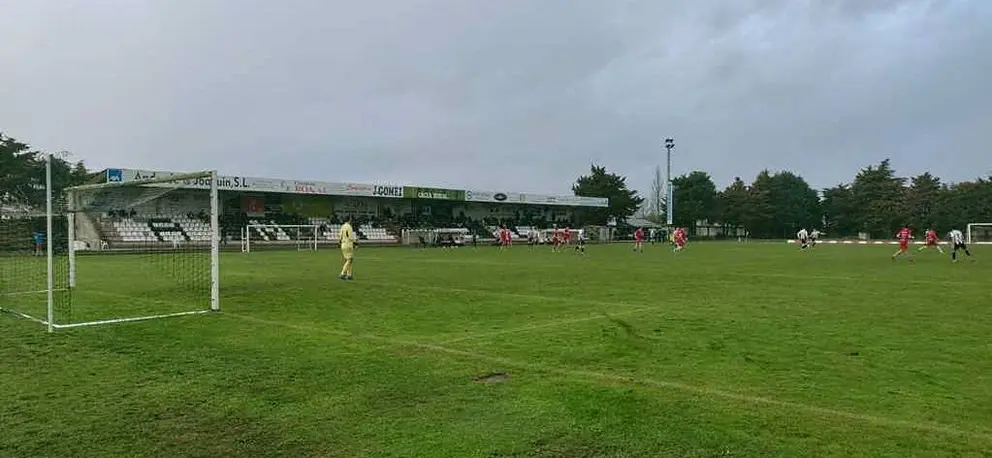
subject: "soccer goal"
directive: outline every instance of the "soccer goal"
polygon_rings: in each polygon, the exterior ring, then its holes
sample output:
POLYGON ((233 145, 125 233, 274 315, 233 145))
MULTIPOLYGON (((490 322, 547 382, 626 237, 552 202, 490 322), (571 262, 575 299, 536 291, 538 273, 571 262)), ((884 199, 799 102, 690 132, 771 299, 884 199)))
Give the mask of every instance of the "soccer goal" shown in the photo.
POLYGON ((156 179, 78 186, 53 196, 49 158, 46 186, 47 199, 44 209, 25 208, 21 215, 7 215, 0 225, 0 311, 41 323, 50 330, 199 314, 219 310, 219 238, 218 197, 215 172, 178 174, 156 179), (208 182, 210 191, 202 189, 208 182))
POLYGON ((320 231, 320 225, 283 225, 249 224, 242 231, 242 251, 246 253, 263 248, 295 248, 299 251, 317 251, 320 231))
POLYGON ((970 245, 974 244, 978 244, 982 245, 987 244, 992 244, 992 223, 971 223, 967 225, 966 238, 966 243, 970 245))

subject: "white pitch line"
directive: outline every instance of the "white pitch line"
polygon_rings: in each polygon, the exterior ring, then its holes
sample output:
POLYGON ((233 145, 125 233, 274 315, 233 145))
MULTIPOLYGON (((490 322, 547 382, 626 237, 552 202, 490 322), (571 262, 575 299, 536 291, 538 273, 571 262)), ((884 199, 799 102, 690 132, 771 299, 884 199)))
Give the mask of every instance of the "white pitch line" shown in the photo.
MULTIPOLYGON (((35 291, 12 292, 6 293, 0 293, 0 296, 5 296, 12 297, 28 295, 41 294, 46 294, 49 290, 37 290, 35 291)), ((68 288, 55 288, 52 292, 61 292, 68 291, 68 288)))
POLYGON ((526 362, 445 347, 440 345, 400 340, 369 334, 357 334, 345 331, 318 328, 277 321, 261 319, 243 315, 229 313, 224 316, 234 317, 242 320, 286 328, 312 334, 324 334, 375 341, 397 346, 407 346, 449 355, 485 361, 513 367, 569 377, 638 385, 677 390, 698 395, 725 399, 750 404, 766 405, 790 409, 816 415, 857 421, 887 427, 917 430, 975 439, 992 443, 992 433, 970 431, 942 424, 915 422, 822 407, 814 405, 760 396, 754 396, 678 382, 636 377, 612 373, 571 369, 552 365, 526 362))

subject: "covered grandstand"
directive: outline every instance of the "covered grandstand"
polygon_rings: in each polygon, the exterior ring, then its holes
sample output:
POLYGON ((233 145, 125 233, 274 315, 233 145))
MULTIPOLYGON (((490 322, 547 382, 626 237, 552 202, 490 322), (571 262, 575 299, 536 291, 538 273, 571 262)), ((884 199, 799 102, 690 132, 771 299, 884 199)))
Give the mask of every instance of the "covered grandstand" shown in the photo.
MULTIPOLYGON (((526 238, 527 232, 557 226, 576 226, 584 222, 583 209, 607 207, 608 201, 603 198, 512 192, 465 190, 403 185, 313 181, 231 176, 217 176, 222 247, 235 250, 248 238, 255 248, 299 246, 302 239, 317 246, 337 244, 338 229, 345 218, 352 217, 362 243, 383 245, 439 243, 440 239, 408 236, 411 232, 437 234, 439 230, 457 230, 467 238, 484 242, 492 239, 496 228, 505 224, 517 238, 526 238)), ((186 180, 173 183, 166 193, 162 188, 119 188, 116 192, 122 193, 93 206, 96 210, 76 217, 76 247, 82 250, 112 250, 151 245, 169 246, 181 243, 206 243, 210 240, 208 180, 186 180)), ((128 169, 107 169, 102 173, 107 183, 122 183, 180 175, 176 172, 128 169)))

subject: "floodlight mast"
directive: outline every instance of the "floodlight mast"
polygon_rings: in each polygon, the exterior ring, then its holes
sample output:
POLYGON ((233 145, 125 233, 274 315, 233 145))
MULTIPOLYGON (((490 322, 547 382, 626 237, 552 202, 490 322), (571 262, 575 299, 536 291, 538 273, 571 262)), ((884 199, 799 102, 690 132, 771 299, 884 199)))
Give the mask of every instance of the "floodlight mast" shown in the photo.
POLYGON ((665 138, 664 145, 667 151, 666 185, 666 221, 668 226, 673 226, 673 206, 674 202, 673 195, 673 186, 671 177, 672 163, 672 150, 675 145, 673 137, 665 138))

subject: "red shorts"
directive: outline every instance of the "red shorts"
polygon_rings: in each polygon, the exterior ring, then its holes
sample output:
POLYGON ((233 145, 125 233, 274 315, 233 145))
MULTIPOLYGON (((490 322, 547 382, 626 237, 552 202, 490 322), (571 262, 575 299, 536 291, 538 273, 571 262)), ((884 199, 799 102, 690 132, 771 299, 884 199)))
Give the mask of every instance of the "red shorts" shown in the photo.
POLYGON ((909 242, 907 241, 899 241, 900 252, 901 251, 906 251, 908 248, 909 242))
POLYGON ((934 246, 938 244, 936 240, 927 240, 926 242, 926 246, 934 246))
POLYGON ((644 241, 644 239, 642 238, 637 238, 636 237, 635 242, 639 243, 643 243, 644 241))

